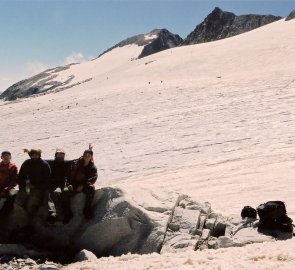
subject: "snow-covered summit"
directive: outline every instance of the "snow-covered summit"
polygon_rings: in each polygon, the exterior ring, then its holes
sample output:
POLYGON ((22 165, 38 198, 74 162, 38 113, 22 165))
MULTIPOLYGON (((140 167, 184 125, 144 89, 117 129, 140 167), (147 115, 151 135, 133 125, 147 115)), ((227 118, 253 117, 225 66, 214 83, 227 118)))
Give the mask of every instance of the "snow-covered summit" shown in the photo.
POLYGON ((166 29, 155 29, 148 33, 136 35, 128 38, 118 43, 101 54, 98 57, 87 63, 80 64, 54 68, 47 70, 32 77, 16 83, 0 94, 0 99, 11 100, 27 97, 33 95, 64 90, 88 82, 93 79, 99 74, 106 74, 106 78, 110 78, 107 74, 112 70, 116 70, 118 66, 127 62, 143 58, 165 50, 181 46, 217 40, 228 37, 234 36, 254 29, 281 19, 280 17, 269 15, 247 15, 237 16, 232 13, 223 11, 219 8, 215 8, 195 30, 184 40, 179 35, 171 33, 166 29), (127 55, 127 59, 122 55, 127 55))
POLYGON ((8 100, 14 100, 18 98, 22 98, 37 94, 47 93, 48 91, 53 92, 61 91, 92 80, 97 74, 105 73, 106 74, 127 62, 140 58, 171 48, 178 46, 183 40, 177 35, 171 33, 165 29, 156 29, 146 34, 138 35, 125 39, 109 49, 91 61, 81 64, 75 64, 49 69, 34 76, 16 83, 10 87, 0 95, 0 98, 8 100))
POLYGON ((177 34, 173 34, 166 29, 155 29, 148 33, 136 35, 126 39, 120 42, 114 46, 102 53, 99 57, 108 52, 114 49, 119 47, 123 47, 129 45, 137 45, 144 48, 141 54, 137 57, 141 58, 154 53, 170 48, 176 47, 183 41, 181 37, 177 34))

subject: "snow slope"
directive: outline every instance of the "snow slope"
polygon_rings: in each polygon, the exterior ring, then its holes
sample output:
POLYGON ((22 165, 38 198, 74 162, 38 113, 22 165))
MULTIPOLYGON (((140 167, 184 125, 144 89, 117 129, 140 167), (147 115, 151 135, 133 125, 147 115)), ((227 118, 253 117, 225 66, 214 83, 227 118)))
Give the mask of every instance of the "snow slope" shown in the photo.
POLYGON ((290 240, 278 242, 276 244, 270 243, 254 244, 241 248, 231 248, 215 250, 210 250, 185 252, 176 254, 166 254, 160 255, 156 253, 149 255, 143 255, 129 254, 118 257, 101 258, 100 260, 77 263, 62 269, 65 270, 82 270, 87 269, 96 270, 100 269, 109 270, 114 269, 129 270, 146 269, 161 270, 165 269, 174 270, 182 269, 184 270, 203 269, 218 270, 236 269, 243 270, 260 270, 271 269, 290 270, 294 269, 295 255, 294 257, 295 241, 290 240))
MULTIPOLYGON (((27 156, 21 150, 35 146, 43 148, 43 157, 49 158, 53 156, 56 147, 62 147, 66 150, 68 158, 78 157, 90 141, 94 144, 95 160, 99 170, 98 187, 110 184, 130 189, 141 187, 146 189, 183 192, 197 199, 210 201, 214 210, 227 214, 239 214, 243 205, 256 205, 271 199, 286 201, 289 215, 295 220, 294 174, 295 168, 295 117, 295 20, 287 21, 282 20, 247 33, 220 41, 171 49, 137 60, 130 60, 137 51, 136 46, 124 47, 106 54, 99 60, 71 67, 80 80, 93 76, 91 81, 64 91, 10 103, 0 101, 1 132, 0 149, 10 149, 18 166, 27 156)), ((176 268, 191 269, 198 266, 202 269, 293 269, 294 259, 294 239, 286 242, 262 244, 244 248, 179 254, 133 256, 97 260, 97 265, 114 265, 113 269, 120 267, 124 269, 172 269, 176 268)), ((69 69, 64 71, 62 76, 68 76, 69 69)))

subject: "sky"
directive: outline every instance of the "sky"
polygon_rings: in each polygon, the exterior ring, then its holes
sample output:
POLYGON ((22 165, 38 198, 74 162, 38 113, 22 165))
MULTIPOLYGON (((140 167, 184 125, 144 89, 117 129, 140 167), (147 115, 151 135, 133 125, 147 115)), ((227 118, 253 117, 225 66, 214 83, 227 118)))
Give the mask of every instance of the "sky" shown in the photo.
POLYGON ((295 0, 283 1, 270 0, 266 1, 238 0, 232 1, 162 0, 52 0, 0 0, 0 93, 16 82, 39 73, 48 68, 65 65, 74 62, 83 62, 93 58, 122 40, 131 36, 149 32, 156 28, 164 28, 184 38, 217 6, 226 11, 231 11, 238 15, 245 14, 270 14, 285 17, 295 8, 295 0))

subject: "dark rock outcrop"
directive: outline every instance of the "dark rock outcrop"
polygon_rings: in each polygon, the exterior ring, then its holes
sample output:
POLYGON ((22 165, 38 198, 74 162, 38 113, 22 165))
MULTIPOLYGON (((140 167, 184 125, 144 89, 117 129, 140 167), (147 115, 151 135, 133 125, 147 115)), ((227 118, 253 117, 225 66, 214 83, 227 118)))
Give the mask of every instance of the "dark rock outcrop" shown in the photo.
POLYGON ((110 48, 98 56, 98 58, 116 48, 125 46, 135 44, 139 46, 144 46, 142 51, 138 58, 141 58, 161 51, 167 49, 179 46, 184 40, 177 34, 173 34, 166 29, 156 29, 146 34, 140 34, 126 39, 120 42, 114 46, 110 48))
POLYGON ((293 10, 286 18, 285 20, 288 21, 294 19, 295 19, 295 10, 293 10))
POLYGON ((222 11, 220 8, 216 7, 205 19, 202 23, 197 26, 193 32, 189 34, 182 44, 183 45, 187 45, 208 42, 230 37, 246 32, 270 23, 281 19, 281 17, 270 15, 246 15, 236 16, 234 13, 222 11))
POLYGON ((63 224, 63 213, 60 193, 55 193, 54 199, 57 208, 58 218, 54 225, 46 223, 47 209, 46 205, 41 206, 34 216, 29 218, 27 213, 24 208, 15 203, 13 212, 0 223, 0 256, 8 254, 12 254, 16 256, 21 256, 27 254, 31 257, 35 258, 46 257, 44 258, 68 257, 72 257, 80 251, 86 249, 92 252, 98 257, 111 255, 116 256, 130 252, 141 254, 160 251, 165 236, 166 228, 170 216, 170 212, 175 205, 177 200, 177 196, 172 196, 170 202, 169 200, 164 203, 157 201, 153 204, 148 205, 147 207, 152 206, 152 210, 147 210, 142 206, 133 201, 119 189, 115 188, 103 188, 96 191, 92 206, 94 215, 91 220, 84 218, 83 211, 85 200, 85 195, 81 193, 76 195, 71 202, 71 207, 73 216, 69 223, 63 224))
POLYGON ((141 53, 138 58, 142 58, 144 57, 167 49, 176 47, 182 43, 183 39, 178 35, 173 34, 168 31, 169 30, 164 29, 158 30, 157 29, 150 32, 150 35, 155 35, 158 37, 144 47, 141 53))
POLYGON ((67 69, 71 66, 69 64, 68 66, 60 67, 49 69, 34 76, 27 79, 21 81, 11 86, 2 93, 0 95, 0 99, 3 99, 7 101, 13 101, 19 98, 26 98, 32 96, 44 94, 50 92, 58 92, 86 82, 92 80, 92 78, 89 78, 82 81, 73 83, 74 75, 71 75, 65 78, 61 79, 57 79, 59 72, 67 69))
POLYGON ((21 81, 11 86, 3 92, 0 96, 0 98, 10 101, 14 100, 18 98, 22 98, 52 90, 58 87, 68 84, 73 78, 69 78, 63 82, 55 80, 59 71, 65 70, 69 68, 69 66, 64 67, 59 67, 47 70, 34 76, 27 79, 21 81))

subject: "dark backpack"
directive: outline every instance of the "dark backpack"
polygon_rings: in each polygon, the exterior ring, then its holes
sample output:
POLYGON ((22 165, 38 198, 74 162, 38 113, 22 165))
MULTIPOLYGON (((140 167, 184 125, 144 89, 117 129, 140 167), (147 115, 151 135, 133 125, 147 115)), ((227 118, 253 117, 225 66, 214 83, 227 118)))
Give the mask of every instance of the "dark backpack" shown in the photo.
POLYGON ((292 232, 293 230, 292 219, 287 216, 286 207, 284 202, 280 201, 270 201, 263 204, 261 204, 257 207, 257 211, 260 219, 259 224, 259 228, 262 229, 275 230, 279 230, 283 232, 292 232))
POLYGON ((247 217, 250 218, 255 218, 256 220, 257 216, 257 212, 256 209, 252 208, 254 207, 248 206, 244 206, 241 212, 241 216, 243 219, 247 217))

